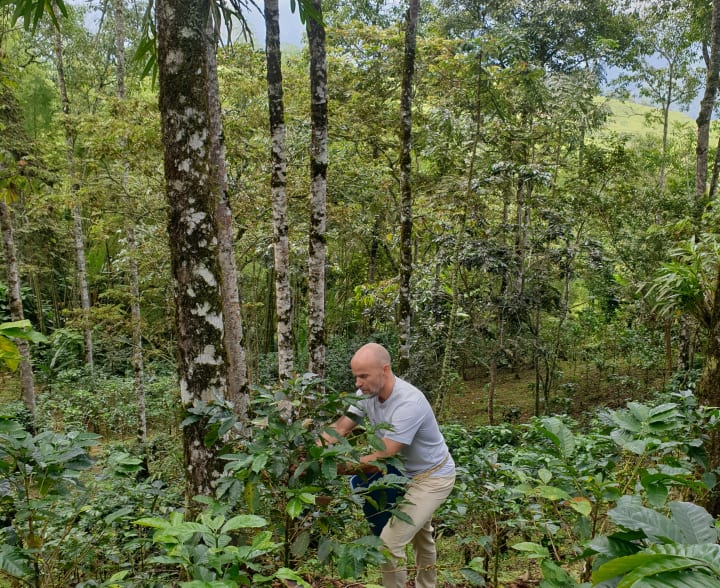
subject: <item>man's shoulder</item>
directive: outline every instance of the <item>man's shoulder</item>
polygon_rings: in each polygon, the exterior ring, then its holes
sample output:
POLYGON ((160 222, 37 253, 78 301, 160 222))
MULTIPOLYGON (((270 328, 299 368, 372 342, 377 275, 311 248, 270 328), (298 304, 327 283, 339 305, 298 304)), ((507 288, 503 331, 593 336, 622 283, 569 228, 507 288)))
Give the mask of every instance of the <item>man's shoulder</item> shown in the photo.
POLYGON ((416 400, 414 401, 426 400, 426 397, 421 390, 412 384, 396 376, 395 391, 400 393, 397 395, 404 400, 416 400))

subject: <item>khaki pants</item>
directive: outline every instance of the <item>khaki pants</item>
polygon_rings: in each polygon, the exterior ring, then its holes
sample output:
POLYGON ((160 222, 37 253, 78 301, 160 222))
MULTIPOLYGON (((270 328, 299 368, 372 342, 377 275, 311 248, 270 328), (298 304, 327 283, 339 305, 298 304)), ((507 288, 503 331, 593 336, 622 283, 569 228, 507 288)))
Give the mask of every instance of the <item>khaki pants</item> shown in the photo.
POLYGON ((399 509, 411 518, 413 525, 393 517, 383 529, 380 536, 391 555, 391 561, 381 565, 384 588, 405 588, 407 577, 405 547, 412 542, 415 555, 416 576, 415 583, 416 588, 436 588, 436 551, 431 520, 434 513, 451 492, 455 481, 455 476, 444 476, 442 477, 428 477, 418 481, 412 480, 408 485, 404 498, 400 503, 399 509))

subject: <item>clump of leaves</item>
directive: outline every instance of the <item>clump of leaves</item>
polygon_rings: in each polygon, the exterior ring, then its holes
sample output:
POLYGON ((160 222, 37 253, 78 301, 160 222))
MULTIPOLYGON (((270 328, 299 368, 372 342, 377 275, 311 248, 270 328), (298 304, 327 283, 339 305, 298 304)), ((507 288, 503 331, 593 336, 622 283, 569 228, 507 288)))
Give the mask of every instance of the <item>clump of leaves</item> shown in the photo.
POLYGON ((639 496, 624 496, 608 514, 609 518, 618 527, 617 531, 607 536, 597 538, 590 543, 590 550, 598 555, 595 571, 592 576, 594 585, 599 587, 640 588, 660 587, 671 588, 720 588, 720 547, 717 543, 718 534, 713 517, 703 507, 687 502, 672 502, 668 504, 668 514, 643 506, 639 496))

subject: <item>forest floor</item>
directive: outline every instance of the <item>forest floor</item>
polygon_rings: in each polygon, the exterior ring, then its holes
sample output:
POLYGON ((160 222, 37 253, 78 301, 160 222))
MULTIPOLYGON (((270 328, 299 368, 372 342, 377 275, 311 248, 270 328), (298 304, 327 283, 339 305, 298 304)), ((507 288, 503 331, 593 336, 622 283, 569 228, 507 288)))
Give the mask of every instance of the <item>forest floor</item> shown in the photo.
MULTIPOLYGON (((663 372, 641 370, 627 366, 616 366, 611 370, 603 370, 585 365, 579 366, 563 365, 563 374, 558 390, 550 398, 550 410, 546 412, 544 398, 540 399, 539 405, 540 413, 566 413, 580 421, 597 409, 622 407, 630 400, 641 401, 662 388, 665 383, 663 372)), ((498 374, 493 409, 495 423, 526 423, 536 413, 535 374, 533 369, 505 370, 498 374)), ((441 423, 461 423, 470 426, 489 425, 489 379, 480 373, 480 377, 464 381, 448 394, 442 412, 438 417, 441 423)))

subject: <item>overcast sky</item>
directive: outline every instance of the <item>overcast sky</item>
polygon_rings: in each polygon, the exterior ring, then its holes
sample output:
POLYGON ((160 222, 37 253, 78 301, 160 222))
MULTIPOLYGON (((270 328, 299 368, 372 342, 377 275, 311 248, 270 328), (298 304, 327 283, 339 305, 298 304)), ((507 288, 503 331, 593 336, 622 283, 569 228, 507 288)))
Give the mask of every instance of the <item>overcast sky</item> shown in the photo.
MULTIPOLYGON (((285 44, 299 46, 303 45, 304 26, 300 21, 296 2, 296 10, 294 14, 290 10, 290 4, 289 0, 280 0, 279 4, 280 18, 280 29, 281 45, 287 45, 285 44)), ((247 20, 253 32, 256 46, 264 46, 265 40, 265 33, 264 18, 256 9, 252 8, 250 12, 246 15, 247 20)), ((262 1, 258 1, 258 5, 262 7, 262 1)))

